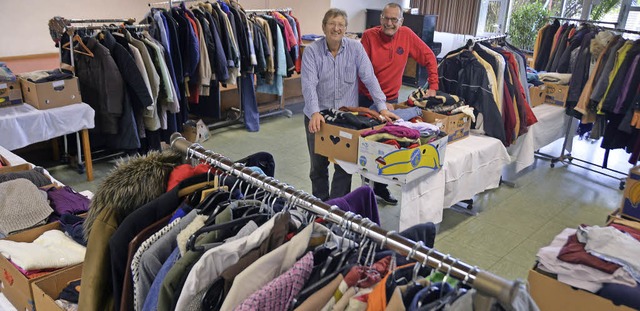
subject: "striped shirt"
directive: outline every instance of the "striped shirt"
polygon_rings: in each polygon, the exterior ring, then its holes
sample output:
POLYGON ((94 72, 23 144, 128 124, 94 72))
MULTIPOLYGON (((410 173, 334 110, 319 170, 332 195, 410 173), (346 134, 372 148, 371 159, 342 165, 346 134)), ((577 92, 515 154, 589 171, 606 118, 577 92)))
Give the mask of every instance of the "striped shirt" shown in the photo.
POLYGON ((333 108, 337 109, 343 106, 352 107, 358 107, 358 88, 357 77, 361 80, 367 88, 372 96, 373 101, 379 111, 386 109, 386 98, 375 76, 372 65, 363 47, 358 41, 343 37, 340 49, 334 58, 327 46, 325 37, 314 42, 306 48, 303 54, 301 73, 302 92, 305 99, 304 114, 311 119, 312 114, 321 110, 333 108))

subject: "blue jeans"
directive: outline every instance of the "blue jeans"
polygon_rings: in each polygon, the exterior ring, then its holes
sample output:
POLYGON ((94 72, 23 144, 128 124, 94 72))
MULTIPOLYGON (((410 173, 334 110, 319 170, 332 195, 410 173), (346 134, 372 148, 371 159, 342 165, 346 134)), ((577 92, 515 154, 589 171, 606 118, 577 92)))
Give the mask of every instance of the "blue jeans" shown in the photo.
POLYGON ((258 132, 260 127, 259 122, 259 114, 257 105, 257 101, 253 81, 253 74, 248 74, 239 78, 239 82, 241 101, 242 111, 243 109, 245 127, 251 132, 258 132))

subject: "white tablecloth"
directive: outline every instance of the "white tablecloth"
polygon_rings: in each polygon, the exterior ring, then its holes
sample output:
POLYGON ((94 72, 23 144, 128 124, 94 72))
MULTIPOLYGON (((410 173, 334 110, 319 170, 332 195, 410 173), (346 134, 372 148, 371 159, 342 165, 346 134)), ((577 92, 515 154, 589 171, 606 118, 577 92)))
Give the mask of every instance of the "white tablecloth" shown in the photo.
POLYGON ((502 170, 510 162, 510 158, 504 145, 497 139, 485 136, 472 135, 448 145, 443 167, 439 172, 422 180, 403 185, 402 190, 400 221, 399 229, 403 230, 417 224, 427 222, 441 223, 443 215, 443 210, 452 206, 460 201, 470 199, 475 195, 489 189, 498 188, 502 170))
POLYGON ((30 105, 26 104, 0 108, 0 146, 9 150, 13 150, 27 146, 31 144, 44 141, 67 134, 77 132, 83 129, 90 129, 95 127, 94 119, 95 111, 87 104, 81 103, 61 107, 43 110, 39 110, 30 105))
MULTIPOLYGON (((489 189, 495 188, 499 186, 502 169, 510 162, 510 158, 504 145, 497 139, 486 136, 469 135, 471 136, 447 145, 447 147, 442 169, 425 177, 406 184, 401 184, 401 205, 399 229, 403 230, 417 224, 426 222, 441 223, 443 216, 443 209, 448 208, 460 201, 470 199, 475 195, 489 189)), ((372 180, 388 184, 388 180, 379 178, 371 173, 361 171, 356 164, 337 160, 337 163, 348 173, 358 173, 372 180)))
MULTIPOLYGON (((512 166, 509 167, 510 171, 504 174, 508 176, 511 174, 516 173, 530 166, 534 163, 534 152, 539 149, 550 144, 560 138, 564 137, 567 125, 573 118, 566 115, 563 107, 547 104, 543 104, 532 108, 538 122, 531 126, 526 134, 520 136, 515 143, 507 148, 512 160, 512 166)), ((569 144, 566 149, 570 151, 572 146, 569 144)))

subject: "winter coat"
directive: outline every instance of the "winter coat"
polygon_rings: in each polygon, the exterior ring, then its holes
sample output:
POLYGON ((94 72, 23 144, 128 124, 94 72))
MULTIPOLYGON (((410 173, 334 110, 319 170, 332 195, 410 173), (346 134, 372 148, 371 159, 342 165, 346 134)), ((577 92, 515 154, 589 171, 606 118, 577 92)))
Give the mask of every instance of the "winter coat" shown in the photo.
POLYGON ((110 263, 109 240, 125 217, 138 208, 158 197, 165 192, 167 180, 174 166, 180 164, 183 156, 173 152, 151 152, 144 156, 134 157, 125 162, 118 163, 116 168, 108 175, 98 189, 90 205, 88 214, 83 226, 87 247, 82 275, 83 280, 82 291, 79 301, 79 310, 114 310, 114 302, 111 293, 112 289, 110 263))

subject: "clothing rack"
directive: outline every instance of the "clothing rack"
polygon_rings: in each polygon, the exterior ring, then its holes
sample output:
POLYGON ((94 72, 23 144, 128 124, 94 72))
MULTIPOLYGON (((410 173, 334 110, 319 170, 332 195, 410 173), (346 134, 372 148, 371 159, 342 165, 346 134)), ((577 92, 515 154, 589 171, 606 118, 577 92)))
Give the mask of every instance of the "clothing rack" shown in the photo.
POLYGON ((265 175, 255 172, 241 164, 233 162, 222 155, 206 149, 199 144, 189 142, 179 133, 174 133, 171 137, 171 148, 186 154, 187 158, 197 159, 222 170, 226 173, 252 185, 283 198, 294 205, 321 217, 326 221, 345 226, 349 231, 359 233, 377 243, 382 247, 394 250, 399 254, 415 260, 424 266, 428 266, 453 277, 475 288, 479 294, 474 303, 478 310, 489 310, 495 299, 506 305, 511 305, 511 293, 515 286, 519 286, 517 282, 513 282, 465 263, 455 258, 424 246, 423 243, 410 241, 393 231, 384 230, 368 219, 350 212, 344 212, 336 206, 330 206, 319 199, 307 193, 265 175))
POLYGON ((292 8, 288 7, 287 8, 271 9, 251 9, 243 10, 247 13, 251 13, 268 12, 274 11, 281 12, 291 12, 292 10, 292 8))
POLYGON ((132 24, 137 20, 134 18, 125 18, 121 19, 66 19, 64 20, 70 23, 116 23, 120 22, 128 24, 132 24))
POLYGON ((581 159, 573 157, 570 153, 565 153, 569 140, 574 138, 574 136, 571 130, 574 120, 567 123, 562 150, 560 156, 556 158, 552 158, 550 166, 555 168, 555 163, 559 162, 568 165, 572 165, 595 173, 615 179, 619 181, 619 189, 624 191, 626 180, 628 173, 623 172, 606 167, 606 161, 609 155, 609 149, 605 149, 604 161, 602 165, 594 163, 581 159), (599 166, 600 170, 593 169, 593 168, 574 163, 573 160, 593 166, 599 166), (623 176, 621 177, 617 177, 606 172, 609 171, 623 176))
MULTIPOLYGON (((132 24, 137 20, 134 18, 122 18, 100 19, 67 19, 57 16, 53 18, 59 22, 64 23, 63 33, 67 33, 69 36, 70 64, 72 68, 75 68, 74 57, 74 49, 72 35, 78 30, 87 30, 110 29, 116 30, 124 26, 120 26, 92 25, 88 26, 74 26, 70 24, 99 23, 124 23, 125 29, 148 29, 149 25, 147 24, 140 24, 136 25, 132 24)), ((78 133, 76 133, 76 141, 78 153, 78 173, 84 173, 84 164, 82 158, 82 150, 78 133)), ((121 156, 123 152, 117 152, 117 153, 99 158, 93 158, 93 161, 112 158, 117 156, 121 156)), ((65 155, 66 157, 68 154, 68 148, 67 135, 63 136, 65 155)), ((62 59, 62 44, 60 44, 59 51, 61 61, 62 59)), ((75 69, 73 73, 75 76, 75 69)))
POLYGON ((578 22, 584 23, 597 24, 610 24, 617 25, 617 22, 611 22, 603 21, 591 20, 579 19, 560 17, 554 16, 550 16, 549 19, 553 19, 578 22))
POLYGON ((174 3, 190 2, 203 1, 201 0, 170 0, 168 1, 164 1, 158 2, 148 3, 148 6, 151 7, 157 5, 162 5, 169 4, 169 7, 172 7, 174 3))
POLYGON ((469 47, 473 46, 474 43, 478 42, 494 40, 501 39, 506 39, 507 35, 508 34, 500 34, 502 35, 498 35, 486 37, 479 37, 468 39, 467 42, 466 46, 469 47))

